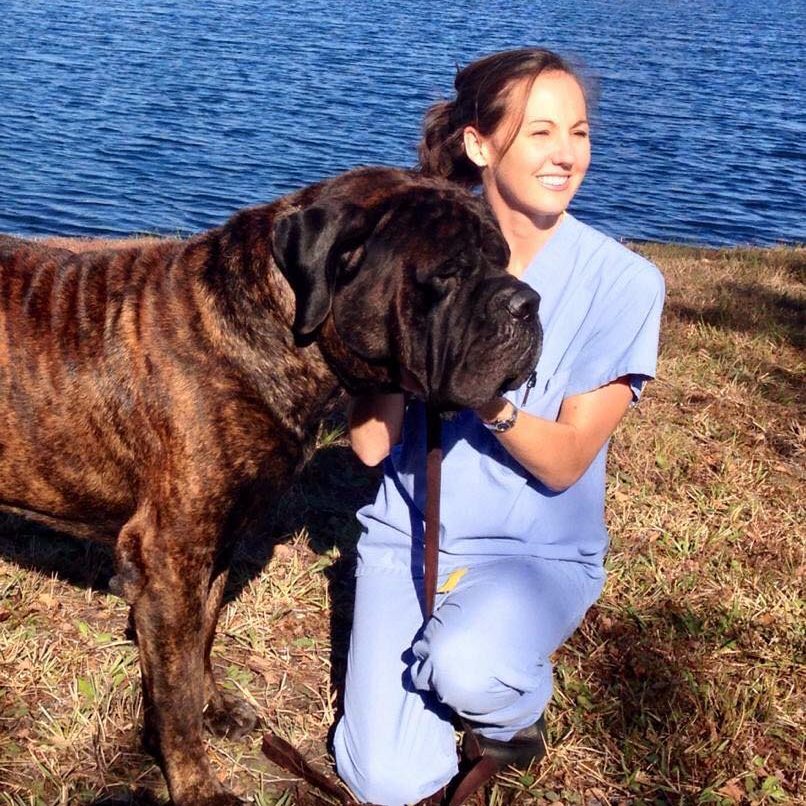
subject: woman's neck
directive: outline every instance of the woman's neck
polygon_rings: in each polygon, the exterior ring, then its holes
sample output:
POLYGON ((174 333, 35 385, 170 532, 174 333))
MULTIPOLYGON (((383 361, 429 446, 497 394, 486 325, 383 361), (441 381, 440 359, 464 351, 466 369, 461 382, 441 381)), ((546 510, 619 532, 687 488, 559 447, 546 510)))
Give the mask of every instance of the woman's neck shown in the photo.
POLYGON ((495 215, 505 239, 510 249, 510 259, 508 271, 516 277, 521 277, 535 256, 539 252, 562 222, 565 213, 538 217, 531 216, 509 206, 499 197, 488 197, 488 201, 495 215))

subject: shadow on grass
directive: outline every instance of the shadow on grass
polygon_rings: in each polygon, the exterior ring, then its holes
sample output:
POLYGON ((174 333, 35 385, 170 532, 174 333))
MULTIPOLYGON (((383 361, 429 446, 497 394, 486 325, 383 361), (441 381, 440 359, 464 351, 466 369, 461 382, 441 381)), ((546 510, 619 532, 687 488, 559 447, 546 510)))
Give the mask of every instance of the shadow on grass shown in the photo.
MULTIPOLYGON (((580 731, 602 735, 619 760, 624 783, 638 796, 663 796, 665 792, 679 792, 691 781, 725 780, 747 770, 752 758, 774 754, 784 769, 798 770, 799 736, 778 732, 774 727, 778 706, 775 686, 766 679, 758 663, 759 649, 776 640, 776 628, 770 623, 761 623, 712 600, 695 608, 671 599, 639 611, 626 610, 611 618, 595 608, 590 615, 596 654, 585 664, 596 689, 594 694, 582 684, 571 682, 565 688, 582 705, 574 710, 571 720, 578 721, 580 731)), ((797 663, 793 646, 791 674, 796 675, 797 663)), ((785 784, 796 786, 794 778, 785 784)))
POLYGON ((718 328, 761 335, 785 341, 797 347, 806 346, 806 305, 798 298, 788 293, 775 291, 758 284, 748 283, 725 282, 715 287, 715 293, 719 301, 715 304, 705 307, 692 306, 671 300, 667 303, 667 312, 686 321, 702 322, 718 328))
MULTIPOLYGON (((780 405, 789 406, 795 405, 806 406, 806 385, 802 374, 790 371, 774 364, 768 364, 762 367, 756 379, 760 387, 760 391, 764 398, 780 405)), ((784 455, 791 455, 791 451, 786 451, 784 455)))
POLYGON ((137 789, 127 793, 104 796, 88 802, 86 806, 166 806, 164 801, 155 796, 146 789, 138 787, 137 789))
POLYGON ((48 528, 16 516, 0 514, 0 556, 23 568, 56 577, 80 588, 91 588, 102 591, 108 591, 109 580, 114 575, 112 550, 108 546, 81 540, 53 531, 48 528))
POLYGON ((325 571, 330 602, 331 688, 336 694, 335 709, 340 715, 355 591, 356 544, 361 530, 354 514, 360 507, 373 499, 380 480, 381 470, 364 467, 348 447, 335 445, 320 449, 280 503, 267 515, 262 525, 245 536, 236 555, 226 597, 232 599, 266 566, 275 545, 304 528, 310 547, 319 555, 338 549, 337 560, 325 571), (266 541, 265 534, 274 535, 272 540, 266 541))
POLYGON ((354 562, 359 526, 355 516, 356 510, 371 499, 378 484, 379 472, 363 467, 349 448, 338 444, 320 448, 298 478, 273 507, 267 508, 261 517, 242 534, 234 558, 227 593, 228 601, 235 597, 266 565, 271 558, 274 546, 289 539, 295 534, 304 531, 308 544, 315 553, 324 554, 337 548, 342 558, 335 564, 341 566, 354 562))

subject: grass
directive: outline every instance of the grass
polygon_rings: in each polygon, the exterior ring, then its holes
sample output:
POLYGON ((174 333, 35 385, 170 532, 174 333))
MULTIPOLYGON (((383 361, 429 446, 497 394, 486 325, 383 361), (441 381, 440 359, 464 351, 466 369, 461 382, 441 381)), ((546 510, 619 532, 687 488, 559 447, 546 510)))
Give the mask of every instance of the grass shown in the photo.
MULTIPOLYGON (((528 771, 508 771, 485 797, 488 804, 774 804, 804 801, 804 552, 804 330, 806 249, 714 250, 640 243, 636 248, 663 268, 668 287, 659 376, 614 437, 610 456, 608 520, 613 539, 606 590, 576 635, 557 655, 557 689, 548 715, 552 748, 545 762, 528 771)), ((159 802, 167 795, 159 771, 139 747, 140 693, 135 649, 125 637, 127 607, 105 588, 112 570, 107 552, 40 532, 22 521, 0 521, 0 804, 4 806, 159 802)), ((331 426, 312 465, 265 528, 273 541, 248 540, 239 555, 229 604, 223 612, 214 654, 223 683, 252 702, 265 722, 328 769, 325 739, 334 717, 348 639, 356 508, 373 494, 378 474, 361 468, 331 426)), ((258 735, 240 743, 210 739, 209 753, 223 781, 261 806, 294 804, 294 781, 262 759, 258 735)))

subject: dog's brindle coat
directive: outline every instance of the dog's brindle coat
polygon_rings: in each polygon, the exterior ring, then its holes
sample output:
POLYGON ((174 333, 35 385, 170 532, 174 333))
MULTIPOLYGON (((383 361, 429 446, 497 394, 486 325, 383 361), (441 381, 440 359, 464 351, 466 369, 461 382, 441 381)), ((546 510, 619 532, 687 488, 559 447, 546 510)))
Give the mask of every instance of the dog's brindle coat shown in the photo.
POLYGON ((235 535, 253 507, 266 507, 312 452, 317 423, 340 385, 354 393, 405 388, 444 407, 478 406, 502 388, 520 384, 534 365, 540 348, 536 295, 506 273, 507 247, 482 201, 451 185, 396 169, 360 169, 310 187, 265 206, 242 210, 220 227, 186 240, 143 241, 117 248, 67 248, 0 235, 0 508, 75 535, 115 544, 115 589, 130 603, 139 649, 145 704, 145 742, 161 764, 175 806, 240 804, 213 776, 202 743, 203 716, 217 732, 238 735, 254 726, 254 714, 243 704, 227 700, 213 681, 209 656, 235 535))

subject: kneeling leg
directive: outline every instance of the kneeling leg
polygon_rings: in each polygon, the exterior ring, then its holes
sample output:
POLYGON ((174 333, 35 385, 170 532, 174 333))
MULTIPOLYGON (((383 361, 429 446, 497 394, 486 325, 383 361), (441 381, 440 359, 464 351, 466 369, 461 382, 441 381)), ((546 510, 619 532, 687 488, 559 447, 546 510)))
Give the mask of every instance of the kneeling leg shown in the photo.
POLYGON ((602 576, 590 576, 584 565, 569 562, 526 558, 506 558, 470 568, 454 590, 441 596, 434 614, 414 648, 415 661, 411 668, 412 678, 417 689, 435 692, 437 697, 487 738, 506 741, 516 733, 534 724, 543 711, 552 694, 552 667, 550 656, 575 630, 587 609, 598 597, 602 583, 602 576))

